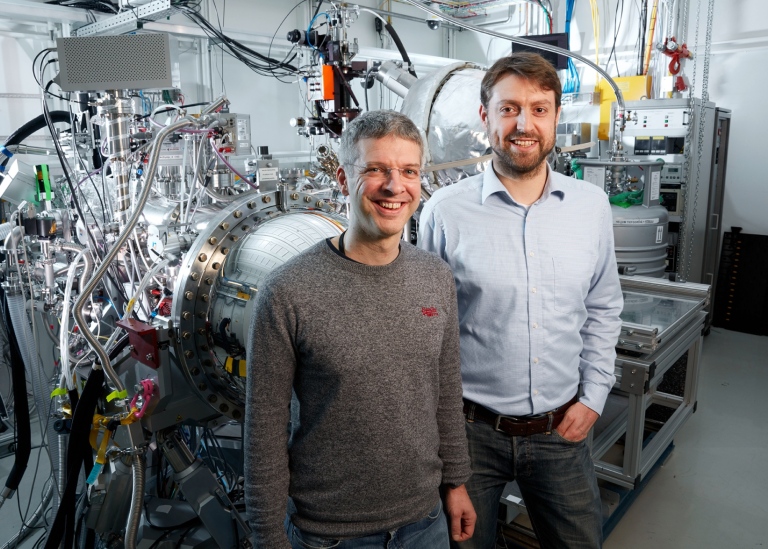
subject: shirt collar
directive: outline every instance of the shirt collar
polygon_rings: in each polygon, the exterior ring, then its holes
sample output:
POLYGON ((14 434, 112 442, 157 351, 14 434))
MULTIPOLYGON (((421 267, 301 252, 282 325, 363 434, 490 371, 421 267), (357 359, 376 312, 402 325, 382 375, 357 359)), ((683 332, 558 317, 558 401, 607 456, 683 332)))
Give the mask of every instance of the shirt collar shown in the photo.
MULTIPOLYGON (((491 161, 484 173, 481 198, 481 203, 484 204, 488 197, 497 193, 502 193, 508 197, 511 201, 517 204, 496 174, 491 161)), ((534 203, 540 203, 545 201, 549 195, 554 194, 562 200, 565 194, 565 190, 553 175, 551 169, 547 163, 547 178, 542 196, 534 203)))

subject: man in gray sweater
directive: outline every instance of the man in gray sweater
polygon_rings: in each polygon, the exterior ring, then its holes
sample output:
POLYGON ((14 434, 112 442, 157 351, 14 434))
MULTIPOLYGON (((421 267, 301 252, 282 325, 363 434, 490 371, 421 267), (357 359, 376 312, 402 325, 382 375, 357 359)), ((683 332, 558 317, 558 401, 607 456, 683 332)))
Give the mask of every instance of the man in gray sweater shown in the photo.
POLYGON ((406 117, 394 111, 373 111, 357 117, 342 136, 337 179, 350 204, 349 229, 339 237, 323 241, 274 271, 259 292, 250 330, 245 429, 245 488, 248 517, 253 528, 255 547, 269 549, 332 547, 340 549, 445 549, 450 537, 459 542, 471 537, 476 517, 463 483, 471 476, 462 412, 456 293, 452 275, 444 261, 401 240, 403 228, 419 204, 423 144, 416 126, 406 117), (289 450, 286 431, 292 388, 300 401, 300 425, 289 450), (288 496, 297 510, 286 520, 288 496), (442 488, 445 513, 440 498, 442 488))

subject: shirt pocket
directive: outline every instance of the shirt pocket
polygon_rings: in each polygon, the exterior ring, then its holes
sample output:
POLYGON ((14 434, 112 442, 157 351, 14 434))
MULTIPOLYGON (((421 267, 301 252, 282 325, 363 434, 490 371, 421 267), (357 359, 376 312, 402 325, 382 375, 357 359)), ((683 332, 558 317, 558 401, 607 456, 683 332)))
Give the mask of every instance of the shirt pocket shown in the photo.
POLYGON ((553 257, 554 281, 554 310, 563 313, 572 313, 585 310, 585 301, 595 269, 595 258, 591 256, 574 256, 572 257, 553 257))

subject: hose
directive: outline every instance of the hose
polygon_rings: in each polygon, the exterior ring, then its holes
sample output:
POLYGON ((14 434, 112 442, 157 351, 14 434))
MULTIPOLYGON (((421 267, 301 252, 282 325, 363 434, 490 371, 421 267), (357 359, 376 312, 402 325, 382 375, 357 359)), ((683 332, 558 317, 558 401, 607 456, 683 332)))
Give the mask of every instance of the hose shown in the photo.
MULTIPOLYGON (((11 134, 6 140, 3 145, 5 147, 12 145, 17 145, 37 131, 47 127, 44 115, 40 115, 26 123, 11 134)), ((66 111, 51 111, 50 114, 51 123, 71 123, 70 113, 66 111)), ((5 158, 0 164, 0 166, 5 167, 10 158, 5 158)), ((4 170, 0 168, 0 173, 4 170)))
POLYGON ((390 23, 386 22, 384 26, 392 38, 404 62, 407 63, 409 68, 408 71, 412 76, 417 77, 415 70, 408 55, 402 42, 394 29, 390 23))
POLYGON ((106 274, 112 262, 118 254, 135 227, 148 200, 152 187, 152 182, 155 176, 160 156, 160 148, 165 139, 176 130, 192 125, 193 121, 185 119, 164 128, 158 134, 153 149, 146 175, 146 180, 137 204, 135 205, 133 214, 122 229, 121 235, 111 247, 98 269, 84 288, 81 289, 81 294, 75 306, 74 313, 76 322, 92 349, 96 352, 99 358, 100 367, 104 369, 109 380, 118 391, 123 392, 124 386, 112 368, 107 353, 89 329, 83 314, 84 305, 100 281, 106 274))
POLYGON ((129 318, 138 300, 141 299, 143 292, 151 279, 162 269, 170 263, 170 259, 163 259, 163 260, 154 265, 145 275, 140 282, 137 290, 134 296, 129 300, 125 314, 126 318, 129 318))
POLYGON ((75 389, 75 382, 70 373, 69 360, 70 362, 69 345, 69 327, 70 305, 72 286, 76 270, 81 258, 85 257, 87 253, 86 249, 81 249, 75 257, 69 267, 68 272, 63 301, 61 316, 61 325, 59 335, 59 347, 61 359, 61 367, 60 384, 70 390, 75 389))
POLYGON ((4 489, 0 494, 0 508, 5 500, 11 497, 18 487, 26 469, 31 451, 31 432, 30 417, 26 385, 26 378, 20 341, 16 335, 7 300, 7 293, 0 287, 0 298, 4 304, 5 322, 8 333, 11 361, 10 367, 12 378, 15 407, 15 415, 17 438, 17 444, 14 464, 7 478, 4 489))
MULTIPOLYGON (((32 379, 33 392, 43 436, 47 436, 49 453, 51 461, 52 473, 57 484, 59 477, 63 472, 58 469, 59 460, 57 439, 58 434, 54 428, 48 412, 51 404, 50 394, 51 390, 45 373, 39 359, 36 345, 28 321, 24 295, 6 295, 8 309, 24 363, 31 375, 32 379)), ((53 511, 57 511, 59 500, 59 494, 57 490, 53 495, 52 506, 53 511)))
MULTIPOLYGON (((121 229, 121 233, 117 240, 112 246, 96 272, 86 286, 81 289, 81 294, 75 306, 74 313, 75 319, 82 333, 99 358, 98 362, 94 366, 94 373, 103 371, 117 391, 121 392, 125 391, 125 387, 113 369, 107 352, 91 332, 85 321, 83 310, 85 303, 90 297, 98 284, 106 274, 112 262, 116 257, 136 226, 152 190, 152 183, 156 173, 160 155, 160 149, 165 139, 175 131, 193 124, 192 120, 185 119, 168 126, 159 131, 154 144, 151 157, 147 171, 145 183, 140 196, 131 216, 121 229)), ((135 515, 140 512, 141 502, 132 499, 129 519, 135 520, 135 515), (139 511, 135 508, 138 503, 139 511)), ((144 473, 137 470, 142 467, 139 459, 133 459, 132 464, 135 479, 144 473)), ((130 445, 136 447, 138 441, 134 441, 134 432, 129 426, 127 429, 130 445)), ((128 532, 134 525, 130 520, 126 527, 126 539, 134 539, 135 533, 128 532)), ((133 545, 126 544, 127 549, 134 549, 133 545)))
POLYGON ((59 547, 66 531, 68 521, 74 521, 75 499, 80 470, 85 460, 86 453, 90 454, 91 450, 88 442, 94 414, 98 400, 102 393, 102 387, 105 376, 104 369, 93 369, 88 377, 87 381, 73 414, 69 442, 67 450, 67 465, 66 486, 61 498, 62 503, 56 514, 55 519, 48 533, 44 549, 55 549, 59 547))
POLYGON ((145 484, 145 475, 146 461, 143 454, 137 453, 133 455, 132 466, 132 475, 133 485, 129 515, 127 519, 125 541, 124 546, 128 549, 134 549, 136 546, 136 538, 141 519, 145 484))
MULTIPOLYGON (((84 269, 81 275, 78 290, 81 291, 85 286, 91 274, 93 267, 93 260, 90 252, 83 254, 84 269)), ((61 250, 67 252, 76 253, 87 249, 86 247, 75 243, 67 242, 63 242, 60 246, 61 250)))

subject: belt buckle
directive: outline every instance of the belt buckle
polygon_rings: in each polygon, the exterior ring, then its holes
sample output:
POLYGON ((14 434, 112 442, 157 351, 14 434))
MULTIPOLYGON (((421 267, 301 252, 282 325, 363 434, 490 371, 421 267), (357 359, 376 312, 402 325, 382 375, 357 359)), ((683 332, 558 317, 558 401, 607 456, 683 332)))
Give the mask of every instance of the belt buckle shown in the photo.
POLYGON ((518 418, 513 416, 497 415, 495 420, 494 427, 495 431, 506 433, 507 432, 500 428, 500 422, 503 420, 507 420, 512 423, 520 424, 525 423, 518 418))

